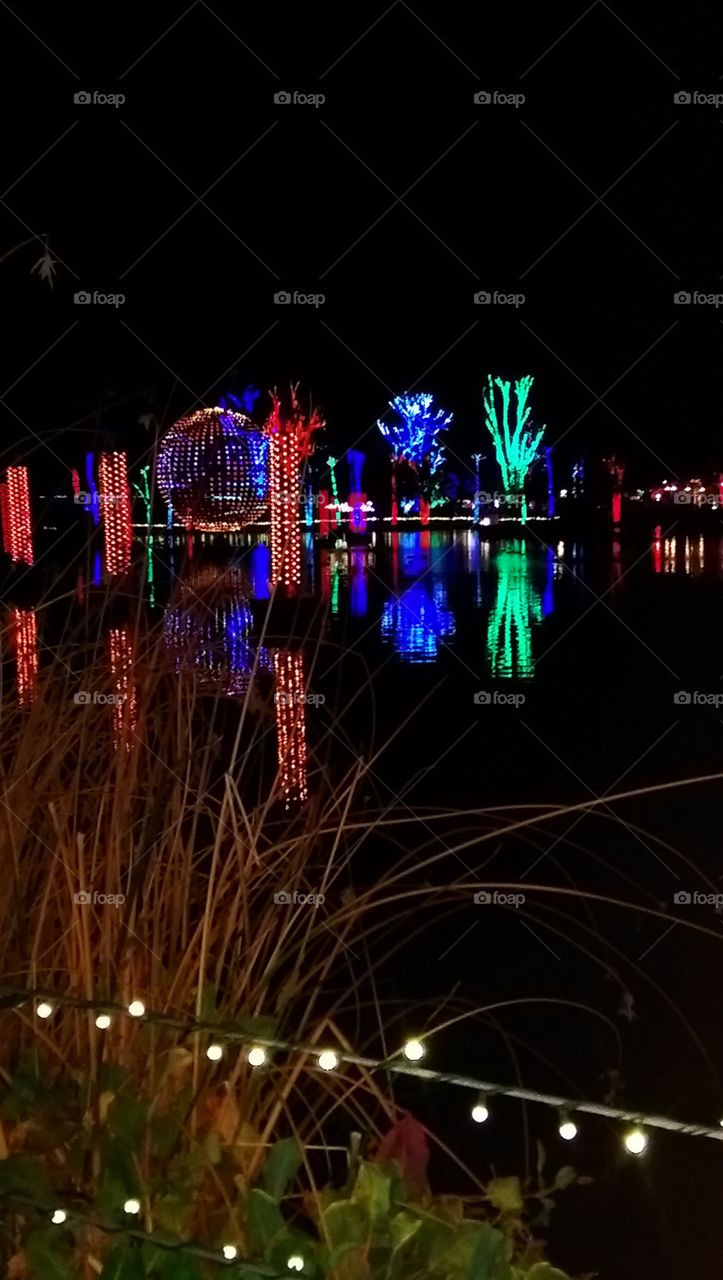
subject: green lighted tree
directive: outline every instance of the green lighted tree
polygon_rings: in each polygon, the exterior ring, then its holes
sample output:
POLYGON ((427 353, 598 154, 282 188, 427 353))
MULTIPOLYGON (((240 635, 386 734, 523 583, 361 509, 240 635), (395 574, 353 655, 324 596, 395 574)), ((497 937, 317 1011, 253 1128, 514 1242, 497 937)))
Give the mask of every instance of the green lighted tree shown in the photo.
POLYGON ((521 495, 521 514, 524 522, 527 514, 525 483, 529 469, 535 457, 545 429, 544 424, 538 431, 528 426, 531 409, 527 402, 534 377, 528 374, 515 381, 514 390, 515 402, 514 425, 511 421, 511 382, 488 374, 488 385, 483 397, 486 425, 492 437, 505 491, 521 495), (496 404, 495 387, 499 393, 500 407, 496 404))

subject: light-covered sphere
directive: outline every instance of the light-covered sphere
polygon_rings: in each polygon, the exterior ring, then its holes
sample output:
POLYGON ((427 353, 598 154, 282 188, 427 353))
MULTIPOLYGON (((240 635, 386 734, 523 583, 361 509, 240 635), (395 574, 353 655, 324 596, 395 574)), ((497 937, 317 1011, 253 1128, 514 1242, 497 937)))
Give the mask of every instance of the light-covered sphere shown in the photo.
POLYGON ((162 440, 158 454, 157 475, 158 488, 167 504, 172 508, 175 522, 188 529, 212 532, 226 532, 240 529, 260 518, 266 507, 268 487, 268 438, 245 414, 220 408, 198 409, 176 422, 162 440))

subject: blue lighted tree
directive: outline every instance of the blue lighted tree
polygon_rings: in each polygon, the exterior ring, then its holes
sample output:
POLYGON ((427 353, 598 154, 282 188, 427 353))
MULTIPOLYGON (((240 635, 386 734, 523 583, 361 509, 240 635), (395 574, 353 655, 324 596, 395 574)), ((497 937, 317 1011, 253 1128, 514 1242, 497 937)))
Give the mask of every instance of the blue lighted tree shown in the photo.
POLYGON ((397 415, 397 420, 391 423, 377 422, 380 431, 392 447, 392 516, 396 516, 397 467, 403 460, 418 474, 424 469, 430 479, 436 475, 444 462, 444 447, 439 435, 452 422, 453 414, 447 414, 440 408, 435 410, 433 394, 428 393, 417 393, 398 396, 388 403, 397 415))
POLYGON ((527 401, 534 378, 529 374, 515 381, 514 390, 515 401, 514 422, 511 422, 511 383, 500 378, 488 375, 488 385, 483 397, 487 428, 492 436, 502 476, 503 489, 508 493, 519 493, 521 497, 521 514, 524 522, 527 514, 525 483, 531 465, 534 460, 545 429, 544 425, 537 430, 528 426, 531 409, 527 401), (500 407, 496 404, 495 387, 499 392, 500 407))

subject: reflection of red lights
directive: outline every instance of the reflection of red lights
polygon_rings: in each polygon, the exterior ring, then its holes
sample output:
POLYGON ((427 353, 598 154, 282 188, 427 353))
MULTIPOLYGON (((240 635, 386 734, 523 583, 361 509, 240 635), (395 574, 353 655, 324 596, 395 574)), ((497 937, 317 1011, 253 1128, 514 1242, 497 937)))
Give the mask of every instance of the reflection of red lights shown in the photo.
POLYGON ((612 496, 612 520, 615 525, 619 524, 621 520, 621 510, 622 494, 619 492, 614 492, 612 496))
POLYGON ((110 668, 114 679, 113 730, 114 747, 122 742, 129 751, 131 743, 131 737, 135 732, 138 721, 138 707, 136 686, 132 683, 131 676, 133 660, 133 647, 128 625, 109 629, 108 644, 110 668))
POLYGON ((271 532, 271 582, 297 591, 301 584, 301 550, 299 520, 301 489, 300 469, 302 459, 312 453, 312 433, 323 425, 323 419, 314 409, 307 418, 300 409, 295 388, 291 387, 290 412, 286 414, 276 393, 272 393, 272 408, 264 427, 269 440, 269 497, 271 532))
POLYGON ((105 536, 104 561, 105 572, 110 575, 125 573, 130 567, 132 538, 130 494, 128 482, 126 453, 117 452, 100 454, 98 473, 99 501, 105 536))
POLYGON ((28 472, 25 466, 7 467, 6 481, 3 486, 2 505, 4 547, 14 561, 30 565, 34 564, 28 477, 28 472))
POLYGON ((12 610, 16 657, 18 701, 20 706, 28 706, 33 700, 36 694, 38 670, 37 625, 35 611, 31 609, 16 609, 12 610))
POLYGON ((306 706, 302 655, 284 650, 276 650, 273 654, 273 664, 276 681, 276 697, 277 743, 280 788, 283 794, 287 810, 293 803, 307 800, 307 779, 306 706))

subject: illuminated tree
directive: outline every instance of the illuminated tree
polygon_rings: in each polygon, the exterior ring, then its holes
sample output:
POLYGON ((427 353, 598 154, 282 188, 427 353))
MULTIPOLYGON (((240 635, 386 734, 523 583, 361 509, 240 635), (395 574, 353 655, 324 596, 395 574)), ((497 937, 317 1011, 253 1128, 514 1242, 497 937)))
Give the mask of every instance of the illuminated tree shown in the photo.
MULTIPOLYGON (((392 519, 396 523, 397 505, 397 483, 399 463, 406 462, 419 477, 425 471, 430 480, 438 473, 444 461, 443 443, 438 436, 452 422, 453 414, 446 414, 442 408, 434 410, 434 397, 428 393, 414 393, 395 397, 389 404, 398 416, 398 420, 388 424, 378 419, 377 426, 392 448, 392 519)), ((420 494, 420 514, 424 520, 429 511, 429 494, 420 494)))
POLYGON ((297 397, 298 385, 291 387, 288 411, 283 407, 276 391, 271 392, 272 407, 263 429, 269 439, 269 493, 271 536, 271 562, 272 582, 294 592, 301 586, 301 557, 298 513, 301 499, 301 462, 313 452, 313 433, 324 425, 324 420, 316 409, 304 415, 297 397))
POLYGON ((492 437, 502 476, 503 489, 508 493, 519 493, 521 497, 521 514, 524 522, 527 515, 525 492, 525 482, 545 429, 544 425, 538 430, 528 426, 531 409, 527 402, 534 378, 529 374, 515 381, 514 390, 515 401, 514 422, 511 422, 511 383, 500 378, 488 375, 488 385, 483 397, 486 425, 492 437), (500 407, 496 404, 495 387, 499 392, 500 407))

